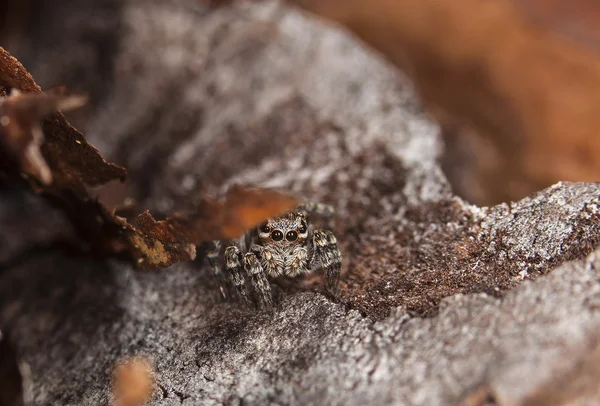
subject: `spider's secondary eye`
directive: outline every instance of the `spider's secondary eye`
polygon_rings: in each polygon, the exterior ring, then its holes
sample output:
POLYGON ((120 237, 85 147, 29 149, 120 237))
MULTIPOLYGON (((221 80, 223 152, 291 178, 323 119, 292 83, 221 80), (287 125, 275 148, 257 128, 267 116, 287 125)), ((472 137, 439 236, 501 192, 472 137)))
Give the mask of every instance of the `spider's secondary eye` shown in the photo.
POLYGON ((283 238, 283 233, 279 230, 274 230, 271 234, 271 238, 275 241, 281 241, 283 238))
POLYGON ((305 222, 303 221, 301 225, 298 229, 298 232, 303 234, 304 233, 306 232, 307 228, 307 226, 305 222))
POLYGON ((265 223, 266 224, 261 225, 259 229, 262 233, 268 233, 270 231, 270 227, 265 223))
POLYGON ((296 240, 298 236, 297 232, 293 231, 289 231, 286 235, 286 239, 289 241, 294 241, 296 240))

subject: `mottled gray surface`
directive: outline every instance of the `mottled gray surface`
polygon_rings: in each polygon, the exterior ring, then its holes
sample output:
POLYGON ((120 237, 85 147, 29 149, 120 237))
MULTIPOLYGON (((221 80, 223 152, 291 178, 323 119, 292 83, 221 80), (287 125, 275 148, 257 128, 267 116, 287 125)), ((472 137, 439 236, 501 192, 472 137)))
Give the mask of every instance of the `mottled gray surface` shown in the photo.
MULTIPOLYGON (((600 373, 586 366, 595 350, 600 317, 599 253, 583 259, 598 246, 600 189, 596 184, 559 184, 520 202, 488 208, 472 206, 453 195, 437 161, 444 149, 436 125, 430 122, 403 76, 342 32, 272 3, 208 9, 183 1, 128 1, 114 6, 113 13, 79 5, 71 11, 79 22, 88 12, 111 21, 91 26, 96 36, 118 46, 90 50, 103 64, 74 60, 71 74, 62 63, 59 76, 52 77, 52 55, 25 51, 37 42, 23 43, 23 62, 44 85, 90 86, 97 98, 89 115, 81 118, 86 136, 109 158, 130 168, 131 191, 141 205, 161 214, 187 206, 201 192, 219 192, 236 183, 278 187, 335 205, 337 213, 333 228, 339 238, 344 256, 341 302, 335 303, 322 295, 322 278, 276 288, 278 303, 272 314, 253 311, 236 302, 222 303, 215 281, 200 261, 177 265, 160 272, 140 273, 123 264, 78 258, 51 249, 22 256, 0 270, 0 325, 7 327, 33 372, 35 404, 107 404, 110 372, 120 357, 145 354, 155 363, 158 385, 152 404, 414 404, 419 405, 456 404, 478 387, 502 404, 540 404, 538 393, 578 380, 577 370, 589 377, 575 392, 593 399, 600 373), (89 84, 95 68, 105 87, 89 84)), ((51 20, 45 30, 56 37, 55 54, 75 46, 59 33, 73 24, 54 25, 51 20)), ((44 241, 59 220, 36 222, 44 241)), ((3 198, 0 219, 9 219, 16 203, 3 198)), ((24 247, 21 243, 0 247, 3 259, 24 247)), ((109 9, 116 2, 99 2, 109 9)))
POLYGON ((598 309, 600 301, 600 257, 595 253, 587 261, 570 263, 534 283, 528 282, 498 300, 484 294, 460 295, 442 300, 440 312, 435 318, 411 318, 399 307, 388 318, 376 323, 315 293, 300 293, 285 297, 273 314, 264 314, 218 302, 218 296, 209 292, 194 266, 176 266, 168 272, 144 274, 117 265, 107 266, 50 255, 26 262, 3 277, 3 322, 9 322, 34 372, 36 404, 102 404, 106 402, 108 373, 120 355, 145 354, 155 361, 160 388, 155 394, 154 405, 235 403, 241 398, 245 404, 417 404, 455 404, 468 391, 483 383, 490 384, 500 404, 515 404, 563 371, 579 367, 597 336, 600 320, 598 309))

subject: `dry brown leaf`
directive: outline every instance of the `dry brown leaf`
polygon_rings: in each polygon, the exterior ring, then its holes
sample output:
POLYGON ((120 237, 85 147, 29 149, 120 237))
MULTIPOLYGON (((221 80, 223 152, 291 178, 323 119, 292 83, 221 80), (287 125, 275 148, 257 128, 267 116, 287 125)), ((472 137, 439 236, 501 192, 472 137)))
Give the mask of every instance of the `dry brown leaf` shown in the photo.
POLYGON ((155 222, 147 211, 137 217, 136 222, 140 231, 157 236, 166 241, 188 240, 198 244, 204 241, 219 239, 231 239, 239 237, 245 231, 255 226, 276 212, 280 213, 297 205, 296 200, 284 194, 262 189, 249 189, 236 186, 230 192, 225 199, 217 200, 207 198, 201 201, 194 211, 185 215, 176 215, 164 221, 155 222))
POLYGON ((195 255, 195 246, 203 242, 218 239, 230 239, 239 237, 244 231, 257 225, 265 219, 276 214, 280 214, 294 207, 297 203, 296 199, 287 195, 271 190, 235 187, 223 199, 217 200, 206 198, 191 213, 172 216, 162 221, 156 221, 147 210, 136 218, 137 229, 128 225, 124 219, 120 219, 125 228, 128 241, 134 244, 139 254, 136 261, 140 267, 145 268, 163 267, 176 262, 194 259, 195 255))
POLYGON ((448 143, 466 151, 473 162, 470 168, 474 176, 462 184, 455 183, 464 195, 480 203, 494 203, 505 200, 514 200, 557 181, 596 181, 600 179, 600 138, 596 134, 600 124, 597 108, 600 104, 600 57, 596 33, 599 20, 595 2, 580 0, 568 2, 569 13, 563 13, 566 2, 534 0, 523 1, 503 0, 482 2, 477 0, 372 0, 290 0, 295 4, 345 25, 409 74, 426 104, 448 131, 448 143))
POLYGON ((14 89, 30 93, 0 98, 0 124, 3 117, 9 117, 0 141, 0 153, 15 157, 12 161, 0 160, 0 170, 14 180, 20 180, 23 172, 32 174, 27 180, 30 187, 63 211, 86 244, 85 251, 102 258, 113 257, 127 260, 144 269, 162 268, 178 262, 195 259, 195 245, 214 239, 234 238, 269 217, 279 215, 297 205, 294 198, 272 190, 235 188, 223 200, 206 199, 192 212, 157 221, 146 211, 137 217, 137 227, 128 223, 126 219, 117 216, 90 194, 94 188, 115 180, 123 180, 126 175, 125 169, 105 161, 96 149, 58 113, 51 114, 43 122, 44 143, 37 127, 39 118, 59 108, 71 107, 82 102, 79 98, 43 94, 24 67, 0 47, 0 88, 6 94, 14 89), (39 146, 42 155, 26 152, 32 148, 36 151, 39 146))
POLYGON ((115 406, 141 406, 147 403, 152 394, 155 382, 154 372, 151 362, 147 358, 138 356, 129 358, 119 361, 113 372, 112 381, 112 404, 115 406))
MULTIPOLYGON (((41 147, 43 157, 51 171, 53 179, 52 187, 56 189, 65 188, 85 194, 84 185, 95 186, 103 184, 114 179, 123 180, 126 176, 125 169, 105 161, 100 154, 92 145, 88 143, 80 132, 70 126, 62 114, 58 112, 47 116, 42 123, 42 129, 46 140, 41 147)), ((4 49, 0 46, 0 86, 5 94, 9 93, 12 88, 24 93, 42 94, 41 89, 22 65, 4 49)), ((41 113, 48 110, 52 107, 43 96, 37 98, 29 96, 29 102, 41 113)), ((66 98, 56 95, 48 98, 70 103, 82 101, 78 99, 66 98)), ((19 172, 19 168, 7 168, 4 164, 2 169, 14 173, 19 172)), ((63 107, 56 101, 53 107, 58 108, 63 107)), ((31 116, 36 122, 38 118, 31 116)), ((33 127, 35 123, 28 123, 33 127)))
POLYGON ((69 96, 38 94, 22 94, 14 89, 9 97, 0 98, 0 141, 3 150, 8 154, 8 158, 15 160, 23 173, 34 178, 45 186, 52 182, 52 174, 41 154, 40 147, 43 143, 44 137, 40 121, 44 117, 58 109, 67 110, 79 107, 85 103, 86 98, 82 96, 69 96))

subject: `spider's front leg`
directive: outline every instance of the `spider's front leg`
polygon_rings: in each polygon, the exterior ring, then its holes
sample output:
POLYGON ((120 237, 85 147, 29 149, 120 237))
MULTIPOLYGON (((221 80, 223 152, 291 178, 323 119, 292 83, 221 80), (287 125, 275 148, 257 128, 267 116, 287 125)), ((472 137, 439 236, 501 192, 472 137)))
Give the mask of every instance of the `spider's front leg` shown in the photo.
POLYGON ((252 285, 258 296, 259 306, 263 306, 269 308, 273 306, 271 288, 268 279, 267 279, 263 268, 256 254, 260 255, 260 251, 258 251, 256 246, 244 256, 244 268, 250 278, 252 285))
POLYGON ((328 292, 335 297, 338 293, 338 285, 340 277, 341 265, 341 254, 337 244, 337 240, 331 231, 325 230, 315 230, 313 236, 313 246, 314 252, 313 263, 324 270, 326 278, 326 287, 328 292))
POLYGON ((306 214, 316 214, 323 217, 328 219, 332 218, 335 212, 334 208, 330 205, 317 202, 315 201, 309 200, 298 206, 298 209, 306 214))
POLYGON ((246 288, 244 278, 242 274, 242 255, 238 246, 228 246, 224 253, 226 269, 231 282, 236 288, 237 291, 244 301, 251 304, 251 301, 246 288))
POLYGON ((221 241, 215 240, 208 248, 206 256, 216 278, 219 284, 219 287, 222 297, 227 300, 227 282, 226 278, 221 269, 221 265, 219 263, 219 256, 221 248, 221 241))

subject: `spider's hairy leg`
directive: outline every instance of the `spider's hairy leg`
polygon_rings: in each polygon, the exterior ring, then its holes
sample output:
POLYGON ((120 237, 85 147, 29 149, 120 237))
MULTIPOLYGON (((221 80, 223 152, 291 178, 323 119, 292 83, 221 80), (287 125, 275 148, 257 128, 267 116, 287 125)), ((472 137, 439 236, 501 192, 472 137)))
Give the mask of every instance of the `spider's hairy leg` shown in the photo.
POLYGON ((255 253, 253 252, 248 252, 244 257, 244 268, 249 276, 253 287, 258 296, 259 305, 269 308, 273 308, 271 288, 264 271, 255 253))
POLYGON ((336 238, 331 231, 325 230, 315 230, 313 237, 314 251, 314 256, 313 261, 324 270, 326 278, 326 283, 327 291, 334 296, 337 296, 338 292, 338 285, 340 277, 341 265, 341 254, 338 247, 336 238))
POLYGON ((298 206, 298 210, 305 212, 307 214, 316 214, 321 216, 324 218, 330 218, 334 215, 335 211, 333 206, 321 203, 314 201, 309 200, 298 206))
POLYGON ((242 273, 242 262, 241 264, 242 255, 238 246, 229 246, 225 251, 225 262, 230 281, 235 287, 237 291, 244 301, 248 303, 251 303, 242 273))
POLYGON ((221 248, 221 241, 215 239, 212 243, 208 250, 207 255, 207 259, 219 284, 219 287, 222 297, 227 300, 227 280, 221 269, 221 265, 219 262, 219 256, 221 248))

